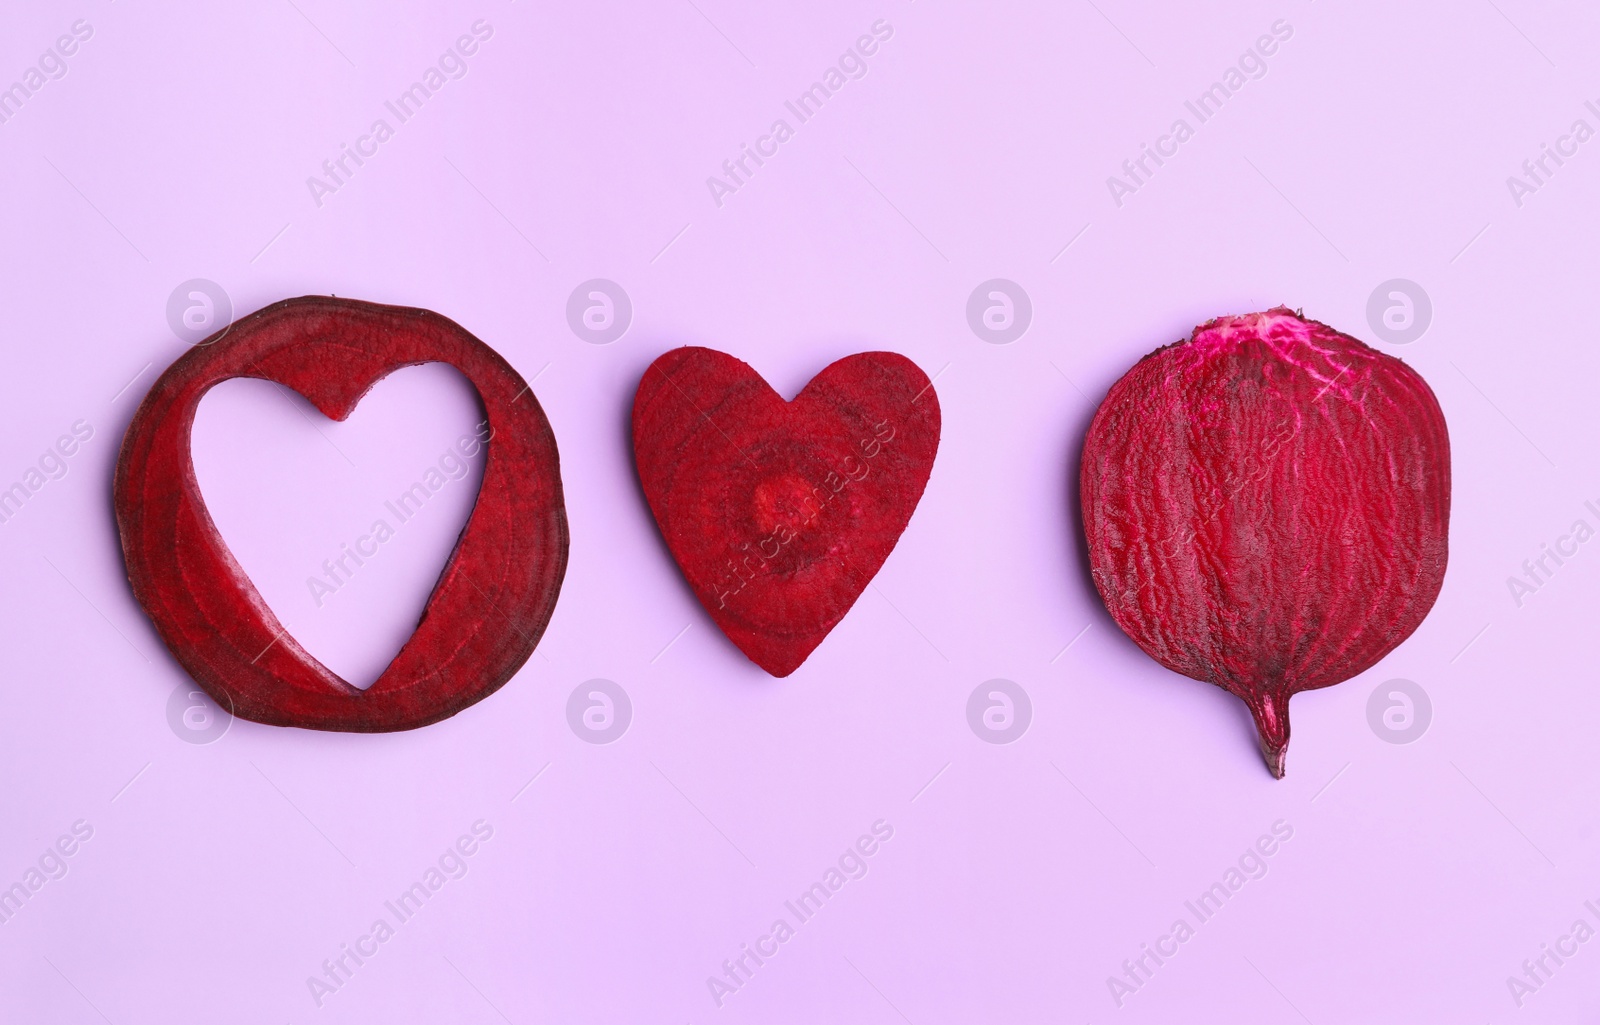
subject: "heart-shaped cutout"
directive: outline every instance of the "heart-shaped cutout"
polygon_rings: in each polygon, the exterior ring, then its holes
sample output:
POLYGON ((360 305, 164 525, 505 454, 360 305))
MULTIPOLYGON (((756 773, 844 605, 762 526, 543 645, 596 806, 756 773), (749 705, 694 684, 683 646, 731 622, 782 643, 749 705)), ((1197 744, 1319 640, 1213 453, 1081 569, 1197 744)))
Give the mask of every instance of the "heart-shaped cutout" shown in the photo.
POLYGON ((633 441, 640 482, 664 539, 696 596, 723 632, 756 664, 778 678, 792 673, 839 623, 883 564, 906 527, 930 476, 940 437, 940 408, 930 380, 909 358, 890 352, 859 353, 834 362, 813 378, 792 402, 785 402, 750 366, 727 354, 701 347, 680 347, 661 356, 643 374, 633 408, 633 441))
POLYGON ((472 384, 446 364, 434 363, 400 369, 377 383, 345 422, 327 419, 306 400, 281 384, 244 378, 226 381, 209 391, 198 407, 191 443, 195 472, 209 514, 237 561, 290 635, 336 675, 364 690, 378 678, 409 637, 471 511, 481 483, 486 422, 472 384))
POLYGON ((116 465, 114 503, 130 585, 170 651, 196 682, 235 715, 263 723, 355 732, 380 732, 417 728, 452 715, 500 688, 529 657, 553 612, 567 561, 568 538, 555 438, 528 385, 502 357, 456 324, 432 312, 325 297, 305 297, 277 303, 221 331, 182 356, 155 382, 130 424, 116 465), (278 621, 223 542, 201 498, 189 448, 198 403, 208 390, 229 378, 253 377, 286 385, 334 420, 344 420, 374 383, 403 366, 445 362, 468 377, 483 404, 490 437, 478 499, 411 637, 369 690, 355 689, 308 654, 278 621))

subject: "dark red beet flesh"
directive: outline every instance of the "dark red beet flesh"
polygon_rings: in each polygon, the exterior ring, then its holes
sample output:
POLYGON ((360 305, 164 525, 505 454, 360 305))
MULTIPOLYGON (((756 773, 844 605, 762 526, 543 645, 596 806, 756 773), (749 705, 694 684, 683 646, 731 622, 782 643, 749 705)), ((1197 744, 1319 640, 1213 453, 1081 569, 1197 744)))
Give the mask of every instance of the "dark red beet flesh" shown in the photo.
POLYGON ((842 619, 887 558, 908 523, 929 478, 940 436, 940 407, 930 381, 912 361, 892 352, 866 352, 840 359, 820 372, 792 402, 785 402, 747 363, 707 348, 685 347, 662 354, 644 373, 633 408, 633 437, 639 480, 664 539, 697 598, 720 628, 751 660, 775 677, 791 674, 842 619))
POLYGON ((1450 481, 1449 443, 1442 411, 1425 381, 1402 362, 1282 307, 1262 313, 1221 318, 1198 327, 1189 341, 1169 345, 1145 357, 1112 387, 1088 430, 1080 470, 1082 508, 1091 573, 1114 621, 1152 658, 1178 673, 1222 687, 1244 700, 1254 717, 1266 763, 1275 778, 1284 776, 1291 694, 1337 684, 1369 668, 1416 630, 1439 594, 1446 566, 1450 481))
POLYGON ((457 325, 433 312, 327 297, 288 299, 245 318, 180 357, 153 385, 127 429, 115 474, 114 503, 130 585, 170 651, 197 683, 238 717, 269 724, 349 732, 384 732, 416 728, 445 718, 491 694, 513 676, 534 650, 554 609, 567 562, 568 536, 555 440, 545 416, 523 378, 499 354, 457 325), (199 401, 212 386, 234 377, 260 378, 292 387, 333 420, 344 420, 374 383, 400 367, 435 361, 449 363, 470 380, 483 403, 491 434, 477 502, 409 640, 375 683, 363 692, 328 670, 285 631, 219 536, 199 491, 190 451, 190 433, 199 401))

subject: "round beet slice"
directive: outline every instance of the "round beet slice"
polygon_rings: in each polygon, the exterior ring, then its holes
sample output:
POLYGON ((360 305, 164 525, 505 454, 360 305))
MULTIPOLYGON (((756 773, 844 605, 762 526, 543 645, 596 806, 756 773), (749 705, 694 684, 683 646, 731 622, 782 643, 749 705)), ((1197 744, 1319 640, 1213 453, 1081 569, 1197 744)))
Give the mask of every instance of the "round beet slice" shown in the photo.
POLYGON ((488 696, 508 681, 531 655, 552 615, 568 561, 568 533, 555 436, 529 385, 503 357, 457 324, 431 311, 309 295, 276 303, 224 329, 180 357, 156 380, 127 429, 114 475, 113 500, 130 586, 174 658, 205 691, 236 716, 265 724, 344 732, 384 732, 414 729, 442 720, 488 696), (208 390, 227 379, 246 377, 274 381, 298 392, 331 419, 345 420, 369 389, 397 368, 439 361, 458 368, 478 392, 490 433, 478 499, 412 635, 376 682, 365 691, 352 687, 303 649, 279 622, 219 535, 200 493, 190 453, 190 434, 198 405, 208 390))
POLYGON ((1112 387, 1088 429, 1080 469, 1082 511, 1092 577, 1113 619, 1143 650, 1163 666, 1235 693, 1251 708, 1268 768, 1278 779, 1284 775, 1291 694, 1337 684, 1371 667, 1417 629, 1440 592, 1446 565, 1450 483, 1449 441, 1442 411, 1425 381, 1403 362, 1281 306, 1262 313, 1219 318, 1197 328, 1191 338, 1148 354, 1112 387))

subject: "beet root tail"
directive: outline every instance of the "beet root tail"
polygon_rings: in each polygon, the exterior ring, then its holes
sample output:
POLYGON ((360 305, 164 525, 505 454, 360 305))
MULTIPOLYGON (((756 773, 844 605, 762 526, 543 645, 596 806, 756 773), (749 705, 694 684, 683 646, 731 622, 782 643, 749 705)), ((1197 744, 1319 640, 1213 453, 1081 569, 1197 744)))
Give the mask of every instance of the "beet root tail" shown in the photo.
POLYGON ((1263 693, 1257 699, 1248 702, 1258 733, 1260 749, 1267 766, 1274 778, 1281 779, 1285 777, 1287 749, 1290 735, 1287 694, 1263 693))

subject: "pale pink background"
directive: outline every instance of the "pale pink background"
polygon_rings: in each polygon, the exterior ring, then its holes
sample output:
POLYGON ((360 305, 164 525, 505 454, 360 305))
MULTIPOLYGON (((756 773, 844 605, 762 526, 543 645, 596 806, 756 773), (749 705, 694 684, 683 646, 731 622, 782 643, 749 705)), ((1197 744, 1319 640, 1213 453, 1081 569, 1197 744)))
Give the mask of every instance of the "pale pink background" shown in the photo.
MULTIPOLYGON (((0 531, 5 710, 0 756, 0 887, 81 818, 95 834, 0 933, 0 1018, 21 1022, 1290 1022, 1574 1022, 1600 998, 1600 944, 1588 943, 1519 1011, 1505 983, 1599 898, 1594 640, 1600 548, 1589 544, 1519 609, 1505 582, 1600 497, 1593 303, 1600 141, 1589 143, 1518 209, 1504 183, 1596 97, 1600 17, 1578 3, 1233 2, 1224 9, 1106 0, 1044 4, 627 2, 342 5, 320 0, 233 5, 86 1, 79 7, 27 3, 0 13, 0 86, 82 17, 95 34, 1 131, 0 484, 16 480, 75 419, 91 421, 95 438, 0 531), (126 421, 156 374, 185 349, 164 318, 168 293, 194 276, 219 281, 241 314, 288 296, 319 292, 426 307, 458 320, 530 377, 559 438, 572 538, 567 582, 539 652, 504 690, 441 725, 384 737, 319 734, 239 723, 211 746, 185 744, 167 724, 167 699, 184 680, 128 592, 109 509, 110 472, 126 421), (1068 501, 1078 445, 1095 402, 1134 359, 1213 315, 1288 303, 1368 340, 1367 295, 1393 276, 1419 281, 1436 307, 1429 333, 1395 352, 1428 377, 1450 420, 1455 477, 1450 574, 1434 612, 1408 642, 1364 677, 1296 699, 1288 779, 1268 778, 1237 700, 1159 669, 1114 628, 1087 581, 1068 501), (625 427, 633 387, 651 358, 682 342, 732 351, 789 396, 832 359, 871 347, 902 351, 938 378, 945 439, 921 508, 872 588, 799 673, 767 679, 718 634, 682 583, 638 494, 625 427), (319 210, 304 183, 480 17, 495 31, 468 66, 319 210), (879 818, 896 830, 869 866, 719 1010, 705 983, 879 818), (1279 18, 1295 29, 1268 66, 1119 210, 1104 183, 1279 18), (880 17, 894 38, 720 210, 704 182, 880 17), (1105 983, 1279 818, 1295 833, 1254 880, 1118 1010, 1105 983), (318 1009, 306 985, 479 818, 495 832, 453 880, 318 1009), (595 276, 621 282, 634 301, 633 327, 608 347, 576 338, 563 312, 573 286, 595 276), (992 276, 1028 289, 1036 320, 1013 345, 981 342, 964 321, 967 293, 992 276), (1367 724, 1368 694, 1395 676, 1415 680, 1433 700, 1433 726, 1412 745, 1385 744, 1367 724), (1014 745, 983 744, 966 724, 968 693, 999 676, 1031 695, 1035 720, 1014 745), (568 694, 602 676, 632 696, 633 726, 609 746, 582 743, 565 720, 568 694)), ((206 400, 195 439, 203 486, 229 543, 297 636, 338 670, 371 679, 401 641, 469 508, 473 486, 455 483, 321 611, 303 580, 474 421, 470 392, 449 373, 421 368, 380 385, 347 424, 332 425, 269 385, 234 383, 206 400)))

